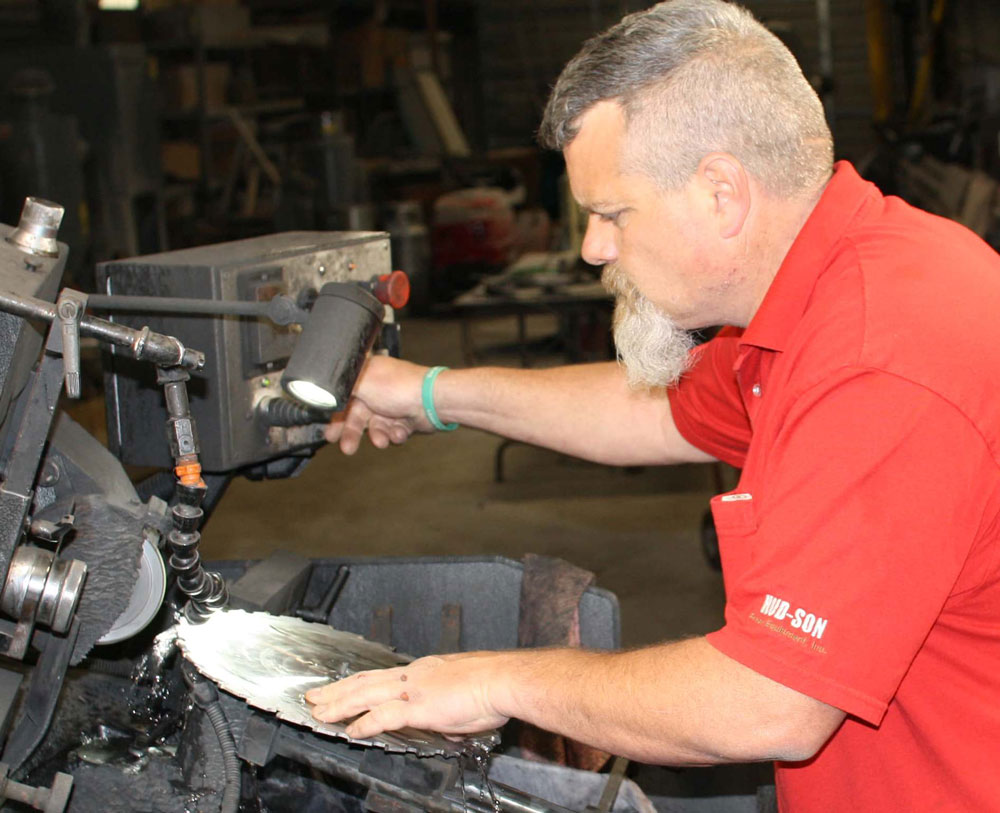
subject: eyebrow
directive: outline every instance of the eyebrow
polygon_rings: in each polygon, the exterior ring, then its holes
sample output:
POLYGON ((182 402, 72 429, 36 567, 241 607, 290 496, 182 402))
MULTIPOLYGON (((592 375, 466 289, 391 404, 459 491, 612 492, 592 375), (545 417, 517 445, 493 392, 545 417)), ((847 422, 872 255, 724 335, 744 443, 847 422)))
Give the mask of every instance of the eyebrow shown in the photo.
POLYGON ((578 204, 585 210, 589 212, 599 213, 602 211, 615 211, 625 208, 625 203, 600 200, 599 201, 583 202, 578 201, 578 204))

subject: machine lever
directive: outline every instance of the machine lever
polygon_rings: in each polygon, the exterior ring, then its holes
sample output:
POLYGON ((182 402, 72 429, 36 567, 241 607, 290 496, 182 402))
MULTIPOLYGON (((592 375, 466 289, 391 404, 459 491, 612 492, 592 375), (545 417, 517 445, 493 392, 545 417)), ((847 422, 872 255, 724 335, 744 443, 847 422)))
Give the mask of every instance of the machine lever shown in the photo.
POLYGON ((57 314, 60 321, 62 334, 64 378, 66 394, 69 398, 78 399, 81 395, 80 362, 80 320, 86 305, 86 296, 70 289, 65 289, 60 292, 56 305, 57 314))

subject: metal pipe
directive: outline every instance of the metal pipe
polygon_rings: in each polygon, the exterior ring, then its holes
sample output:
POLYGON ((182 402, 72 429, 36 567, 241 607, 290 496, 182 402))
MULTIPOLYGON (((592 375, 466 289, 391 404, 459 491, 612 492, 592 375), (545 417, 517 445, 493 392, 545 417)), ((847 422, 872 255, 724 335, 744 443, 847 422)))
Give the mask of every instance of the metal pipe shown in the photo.
POLYGON ((209 315, 267 316, 267 302, 247 301, 234 301, 172 297, 143 296, 95 295, 88 296, 88 308, 105 311, 146 312, 151 313, 175 313, 209 315))
MULTIPOLYGON (((186 347, 174 337, 150 331, 147 327, 138 330, 85 314, 80 321, 79 331, 81 335, 92 337, 128 350, 134 358, 165 366, 178 366, 197 371, 204 366, 205 358, 203 353, 186 347)), ((52 323, 58 319, 56 304, 30 297, 19 296, 0 290, 0 310, 29 319, 34 319, 52 323)))
POLYGON ((94 317, 84 316, 80 324, 81 335, 94 337, 129 350, 136 360, 149 361, 160 366, 177 366, 192 370, 199 370, 204 367, 205 358, 203 353, 186 347, 175 337, 150 331, 148 327, 137 330, 94 317))
POLYGON ((287 295, 279 294, 265 301, 200 299, 175 297, 100 295, 95 294, 88 297, 88 308, 107 311, 208 315, 213 316, 243 316, 265 318, 281 326, 307 321, 309 314, 287 295))
MULTIPOLYGON (((533 796, 503 784, 491 782, 492 796, 504 813, 573 813, 570 809, 533 796)), ((484 790, 481 785, 467 779, 464 785, 466 794, 472 789, 477 793, 484 790)), ((487 790, 484 795, 488 798, 483 804, 492 812, 494 807, 490 798, 490 794, 487 790)))

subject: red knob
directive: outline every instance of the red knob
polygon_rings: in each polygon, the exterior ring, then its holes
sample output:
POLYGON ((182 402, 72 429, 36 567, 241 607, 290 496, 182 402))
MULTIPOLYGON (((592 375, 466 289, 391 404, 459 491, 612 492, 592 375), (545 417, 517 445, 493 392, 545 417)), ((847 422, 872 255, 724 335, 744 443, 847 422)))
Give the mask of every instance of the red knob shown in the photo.
POLYGON ((396 309, 402 308, 408 301, 410 294, 410 283, 406 274, 399 269, 388 274, 379 275, 374 286, 374 294, 379 301, 396 309))

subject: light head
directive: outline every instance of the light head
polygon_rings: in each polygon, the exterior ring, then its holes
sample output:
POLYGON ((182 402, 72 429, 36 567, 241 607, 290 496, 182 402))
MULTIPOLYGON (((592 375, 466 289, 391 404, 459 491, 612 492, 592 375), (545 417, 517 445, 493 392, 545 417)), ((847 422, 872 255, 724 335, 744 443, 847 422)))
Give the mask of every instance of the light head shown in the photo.
POLYGON ((321 410, 338 411, 345 407, 366 359, 379 333, 384 313, 384 305, 363 286, 352 282, 331 282, 321 288, 282 377, 282 386, 296 400, 321 410))

